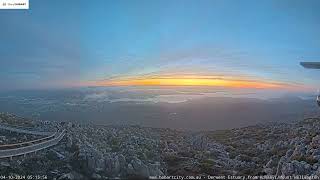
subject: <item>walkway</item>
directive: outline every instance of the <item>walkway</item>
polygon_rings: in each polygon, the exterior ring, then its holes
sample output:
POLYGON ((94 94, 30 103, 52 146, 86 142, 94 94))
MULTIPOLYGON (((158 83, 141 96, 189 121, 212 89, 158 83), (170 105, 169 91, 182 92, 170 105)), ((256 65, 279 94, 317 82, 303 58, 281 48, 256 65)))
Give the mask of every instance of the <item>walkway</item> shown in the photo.
POLYGON ((56 132, 45 132, 35 131, 23 129, 12 127, 6 126, 2 124, 1 126, 0 124, 0 129, 2 129, 14 132, 28 134, 36 135, 45 136, 49 136, 54 134, 56 132))
POLYGON ((65 130, 62 131, 62 132, 55 134, 55 137, 46 141, 34 144, 27 146, 11 149, 4 150, 0 150, 0 158, 12 157, 17 156, 23 155, 41 150, 55 145, 59 143, 64 136, 65 134, 65 130))

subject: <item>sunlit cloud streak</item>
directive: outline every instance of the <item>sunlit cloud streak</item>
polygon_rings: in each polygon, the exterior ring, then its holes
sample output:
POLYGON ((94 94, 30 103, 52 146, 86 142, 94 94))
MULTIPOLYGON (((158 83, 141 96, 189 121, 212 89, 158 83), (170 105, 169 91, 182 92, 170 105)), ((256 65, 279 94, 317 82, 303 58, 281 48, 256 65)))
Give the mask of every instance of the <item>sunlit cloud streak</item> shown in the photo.
POLYGON ((233 77, 224 76, 204 75, 181 75, 167 76, 159 75, 157 76, 148 76, 120 78, 110 79, 106 80, 96 81, 88 83, 89 86, 205 86, 216 87, 239 88, 276 89, 298 89, 303 87, 296 84, 291 84, 283 82, 269 81, 265 80, 249 79, 233 77))

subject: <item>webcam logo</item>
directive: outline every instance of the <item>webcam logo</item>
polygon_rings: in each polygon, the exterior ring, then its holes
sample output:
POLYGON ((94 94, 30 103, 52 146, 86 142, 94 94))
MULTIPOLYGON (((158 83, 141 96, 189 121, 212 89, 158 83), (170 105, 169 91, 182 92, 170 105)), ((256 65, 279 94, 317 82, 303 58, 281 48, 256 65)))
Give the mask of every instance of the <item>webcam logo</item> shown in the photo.
POLYGON ((0 10, 3 9, 29 9, 29 0, 0 0, 0 10))

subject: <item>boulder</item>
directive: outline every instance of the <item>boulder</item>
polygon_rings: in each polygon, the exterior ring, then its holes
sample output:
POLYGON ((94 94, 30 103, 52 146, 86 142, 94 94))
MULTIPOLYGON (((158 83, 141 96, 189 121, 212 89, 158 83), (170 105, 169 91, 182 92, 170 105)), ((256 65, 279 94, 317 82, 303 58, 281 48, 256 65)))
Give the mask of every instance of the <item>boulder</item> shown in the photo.
POLYGON ((79 180, 84 179, 84 176, 74 171, 64 174, 57 179, 59 180, 79 180))
POLYGON ((151 164, 148 165, 149 171, 150 176, 157 176, 164 175, 162 171, 160 169, 160 163, 156 162, 157 163, 151 164))
POLYGON ((268 175, 273 175, 274 173, 272 168, 265 168, 261 171, 267 174, 268 175))
POLYGON ((93 179, 97 180, 102 179, 101 175, 94 173, 93 173, 91 177, 93 179))
POLYGON ((122 168, 126 167, 126 160, 125 156, 124 156, 121 154, 119 154, 118 157, 119 164, 121 169, 124 169, 122 168))
POLYGON ((191 142, 193 149, 201 151, 206 150, 208 147, 208 139, 205 135, 199 134, 201 135, 198 135, 192 138, 191 142))
POLYGON ((131 163, 132 168, 131 170, 131 167, 128 167, 128 169, 130 168, 129 172, 133 169, 133 175, 135 175, 143 177, 149 177, 150 173, 149 172, 148 166, 145 165, 142 161, 137 158, 133 158, 135 159, 131 160, 130 165, 131 163))
POLYGON ((293 160, 295 161, 288 162, 283 164, 281 169, 282 175, 310 175, 312 172, 312 166, 309 164, 303 161, 299 161, 293 160))

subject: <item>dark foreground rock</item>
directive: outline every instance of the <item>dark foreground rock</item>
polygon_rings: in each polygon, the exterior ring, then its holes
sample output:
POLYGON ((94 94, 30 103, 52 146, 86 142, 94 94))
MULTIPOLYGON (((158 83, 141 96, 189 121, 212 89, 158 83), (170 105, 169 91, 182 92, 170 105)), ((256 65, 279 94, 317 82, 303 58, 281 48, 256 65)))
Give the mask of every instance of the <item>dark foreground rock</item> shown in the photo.
MULTIPOLYGON (((100 126, 89 124, 84 124, 49 122, 43 123, 37 121, 28 123, 39 129, 42 125, 46 129, 62 128, 67 130, 66 136, 57 146, 31 154, 10 159, 0 159, 0 170, 1 174, 44 175, 49 179, 95 179, 118 178, 147 178, 151 176, 168 175, 268 175, 320 175, 320 118, 310 118, 299 122, 288 124, 271 123, 229 130, 198 132, 179 131, 170 129, 161 129, 133 126, 100 126)), ((6 116, 1 113, 2 121, 17 122, 14 115, 6 116)))

